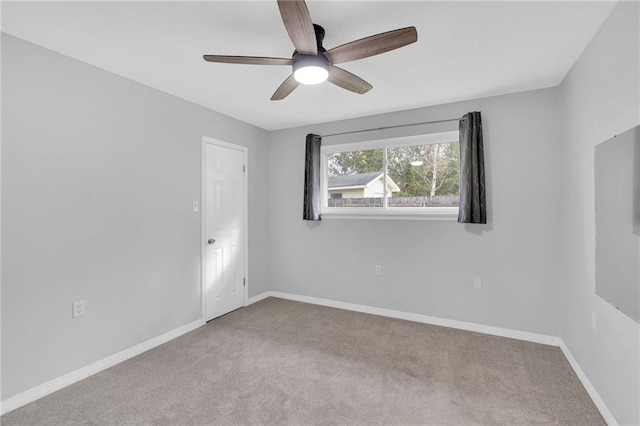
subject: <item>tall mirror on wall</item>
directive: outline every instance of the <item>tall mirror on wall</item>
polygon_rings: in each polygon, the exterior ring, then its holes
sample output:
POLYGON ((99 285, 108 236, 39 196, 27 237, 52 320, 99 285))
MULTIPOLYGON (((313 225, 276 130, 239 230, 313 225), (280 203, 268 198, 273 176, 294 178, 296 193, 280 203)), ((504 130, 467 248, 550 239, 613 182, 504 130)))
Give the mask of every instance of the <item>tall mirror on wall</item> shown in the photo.
POLYGON ((596 232, 596 294, 636 321, 640 323, 640 125, 596 146, 595 151, 595 210, 596 232))

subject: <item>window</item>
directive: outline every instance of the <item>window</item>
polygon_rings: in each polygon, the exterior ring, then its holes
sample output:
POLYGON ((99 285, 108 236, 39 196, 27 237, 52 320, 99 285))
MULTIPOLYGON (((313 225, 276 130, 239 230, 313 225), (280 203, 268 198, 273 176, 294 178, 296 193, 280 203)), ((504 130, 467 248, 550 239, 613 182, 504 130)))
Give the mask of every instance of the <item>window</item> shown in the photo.
POLYGON ((322 146, 322 185, 323 203, 322 214, 326 217, 390 217, 454 219, 457 215, 459 199, 459 154, 458 131, 339 145, 322 146))

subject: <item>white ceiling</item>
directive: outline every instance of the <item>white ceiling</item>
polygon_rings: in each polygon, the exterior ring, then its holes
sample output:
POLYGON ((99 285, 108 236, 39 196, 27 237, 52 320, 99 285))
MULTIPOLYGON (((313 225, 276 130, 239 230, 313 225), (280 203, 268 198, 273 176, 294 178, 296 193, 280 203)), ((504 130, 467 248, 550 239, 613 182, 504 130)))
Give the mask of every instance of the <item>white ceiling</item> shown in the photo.
POLYGON ((414 25, 418 32, 418 42, 401 49, 340 66, 367 80, 375 87, 365 95, 357 95, 326 83, 315 86, 301 86, 283 101, 269 101, 271 95, 292 70, 285 66, 257 66, 208 63, 202 60, 202 54, 217 54, 291 57, 293 48, 281 20, 275 0, 261 1, 155 2, 2 2, 2 31, 268 130, 278 129, 554 86, 558 85, 615 6, 614 2, 548 2, 308 1, 312 20, 326 29, 324 46, 328 49, 359 38, 394 29, 414 25))

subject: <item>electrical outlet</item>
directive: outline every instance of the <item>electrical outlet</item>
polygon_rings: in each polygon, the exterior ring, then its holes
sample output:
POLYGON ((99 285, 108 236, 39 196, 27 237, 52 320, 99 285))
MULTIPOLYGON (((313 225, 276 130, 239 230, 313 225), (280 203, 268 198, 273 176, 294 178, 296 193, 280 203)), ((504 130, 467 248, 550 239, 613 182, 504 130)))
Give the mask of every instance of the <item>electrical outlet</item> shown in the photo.
POLYGON ((375 273, 377 276, 381 276, 382 274, 382 270, 381 265, 376 265, 375 268, 375 273))
POLYGON ((72 307, 72 318, 80 317, 81 316, 85 315, 85 302, 86 301, 83 300, 79 301, 73 302, 72 307))
POLYGON ((482 287, 482 277, 473 277, 473 288, 477 289, 481 289, 482 287))
POLYGON ((597 317, 595 311, 592 311, 591 314, 591 326, 593 331, 596 331, 597 329, 597 317))

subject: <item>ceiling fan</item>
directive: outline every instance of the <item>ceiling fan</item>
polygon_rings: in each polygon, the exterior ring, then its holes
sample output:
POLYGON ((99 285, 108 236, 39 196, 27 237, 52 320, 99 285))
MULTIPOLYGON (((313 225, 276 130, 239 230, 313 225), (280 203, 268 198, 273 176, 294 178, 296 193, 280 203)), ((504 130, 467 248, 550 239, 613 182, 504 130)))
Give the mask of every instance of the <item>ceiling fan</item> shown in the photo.
POLYGON ((284 58, 241 56, 204 55, 204 61, 224 63, 262 65, 292 65, 293 73, 277 88, 270 100, 282 100, 301 84, 317 84, 326 80, 344 89, 360 94, 368 92, 373 86, 359 77, 335 65, 384 53, 418 41, 415 27, 408 27, 382 33, 347 43, 329 50, 321 46, 326 32, 321 26, 312 23, 310 15, 304 0, 277 0, 281 16, 289 36, 295 48, 292 59, 284 58))

